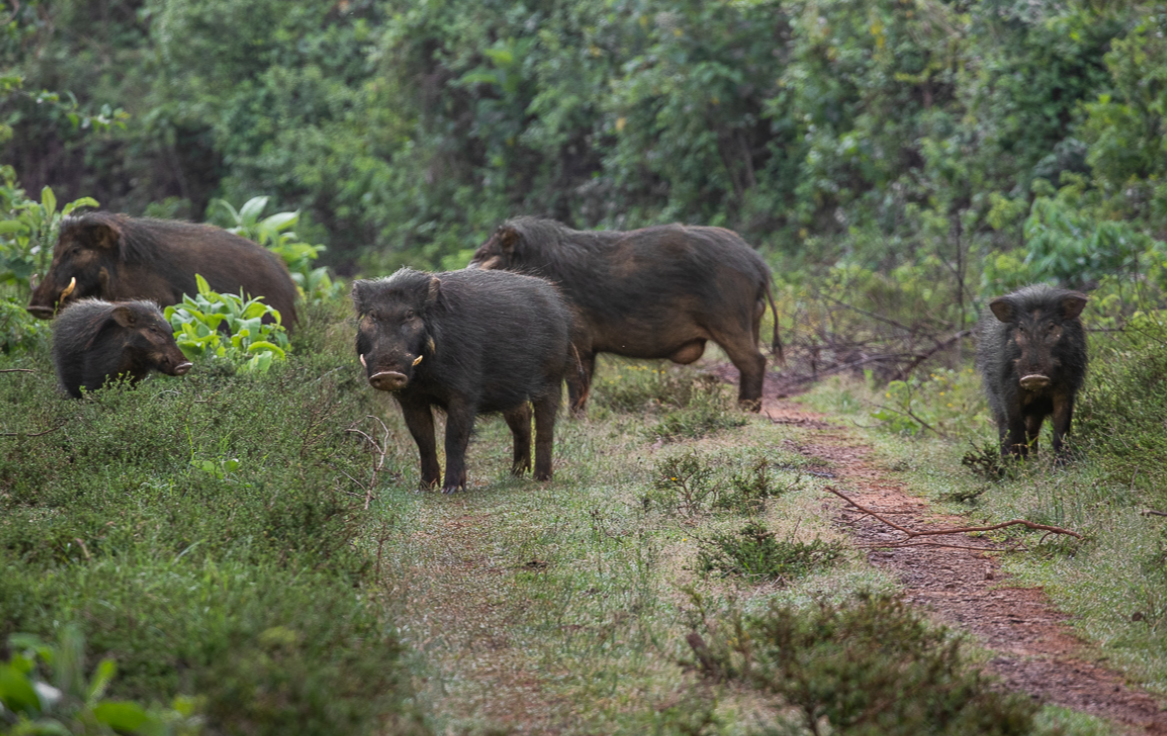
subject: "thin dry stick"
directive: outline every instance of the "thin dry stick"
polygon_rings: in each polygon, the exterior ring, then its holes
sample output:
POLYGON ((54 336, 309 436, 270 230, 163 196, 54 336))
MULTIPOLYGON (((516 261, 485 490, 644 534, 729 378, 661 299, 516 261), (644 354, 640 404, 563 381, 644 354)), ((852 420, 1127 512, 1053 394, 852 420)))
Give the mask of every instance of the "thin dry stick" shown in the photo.
POLYGON ((0 373, 10 373, 19 372, 30 373, 34 373, 37 371, 30 369, 0 369, 0 373))
MULTIPOLYGON (((894 523, 874 511, 859 504, 833 487, 825 486, 826 490, 839 497, 862 512, 905 534, 907 539, 887 545, 872 545, 878 547, 919 546, 925 544, 932 546, 956 546, 926 542, 911 542, 920 537, 990 531, 1016 525, 1021 525, 1033 529, 1046 531, 1047 533, 1064 534, 1083 540, 1083 536, 1073 531, 1053 526, 1017 519, 993 525, 974 527, 950 527, 930 530, 914 531, 894 523)), ((968 549, 984 549, 973 547, 964 547, 968 549)))
POLYGON ((377 476, 382 470, 387 454, 387 449, 389 445, 390 433, 383 421, 372 415, 367 415, 367 419, 372 419, 380 424, 384 434, 383 443, 379 443, 370 435, 358 429, 351 428, 344 430, 348 433, 357 434, 366 440, 373 449, 372 469, 371 478, 367 486, 346 473, 342 472, 366 492, 364 510, 368 509, 372 499, 374 490, 377 485, 377 476))
POLYGON ((36 437, 43 436, 56 431, 64 427, 66 423, 62 423, 56 427, 50 429, 42 432, 32 433, 11 432, 5 433, 0 433, 0 436, 5 437, 15 437, 19 436, 28 437, 36 437))

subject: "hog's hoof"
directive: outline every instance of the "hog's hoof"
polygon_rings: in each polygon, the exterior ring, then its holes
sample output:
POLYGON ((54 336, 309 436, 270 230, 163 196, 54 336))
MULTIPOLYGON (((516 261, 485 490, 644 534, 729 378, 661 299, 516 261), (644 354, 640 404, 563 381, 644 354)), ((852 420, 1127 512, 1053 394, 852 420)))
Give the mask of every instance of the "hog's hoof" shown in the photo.
POLYGON ((740 409, 747 412, 758 413, 761 411, 762 403, 761 399, 739 399, 739 405, 740 409))
POLYGON ((522 477, 531 467, 529 461, 524 463, 515 463, 512 467, 511 474, 516 477, 522 477))

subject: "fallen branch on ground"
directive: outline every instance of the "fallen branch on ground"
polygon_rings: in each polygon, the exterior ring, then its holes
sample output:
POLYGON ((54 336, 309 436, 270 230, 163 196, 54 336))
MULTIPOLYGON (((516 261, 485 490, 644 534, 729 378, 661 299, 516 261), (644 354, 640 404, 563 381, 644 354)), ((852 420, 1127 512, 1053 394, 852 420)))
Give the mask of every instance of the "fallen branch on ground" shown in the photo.
POLYGON ((17 372, 32 373, 36 373, 36 371, 31 369, 0 369, 0 373, 12 373, 17 372))
POLYGON ((20 436, 25 437, 36 437, 43 436, 56 431, 64 427, 66 423, 62 423, 56 427, 40 432, 32 433, 12 432, 0 433, 0 437, 16 437, 20 436))
MULTIPOLYGON (((988 526, 950 527, 917 531, 906 528, 886 519, 878 513, 859 504, 833 487, 825 486, 826 490, 839 497, 855 508, 906 535, 906 539, 886 544, 869 545, 870 548, 893 548, 928 545, 933 546, 958 547, 954 545, 919 541, 920 537, 926 537, 977 532, 985 532, 1018 525, 1055 534, 1062 534, 1072 536, 1078 539, 1084 539, 1083 535, 1067 529, 1018 519, 988 526)), ((965 549, 988 550, 993 548, 973 547, 960 547, 965 549)), ((1025 549, 1023 546, 1013 549, 1025 549)))

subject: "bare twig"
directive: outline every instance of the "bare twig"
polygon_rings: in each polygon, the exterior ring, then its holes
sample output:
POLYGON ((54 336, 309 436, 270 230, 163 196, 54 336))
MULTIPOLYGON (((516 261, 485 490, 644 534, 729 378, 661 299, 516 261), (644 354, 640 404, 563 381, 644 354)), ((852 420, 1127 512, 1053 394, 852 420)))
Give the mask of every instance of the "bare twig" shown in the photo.
POLYGON ((4 433, 0 433, 0 437, 15 437, 19 436, 26 437, 37 437, 46 435, 61 429, 68 423, 66 422, 43 432, 30 433, 12 432, 4 433))
MULTIPOLYGON (((376 421, 380 426, 383 432, 383 439, 380 443, 368 433, 350 426, 345 432, 358 435, 366 441, 371 449, 372 461, 371 476, 367 485, 355 479, 345 471, 334 468, 343 474, 365 491, 365 502, 364 509, 368 509, 377 485, 378 475, 383 469, 389 446, 390 432, 382 420, 372 415, 367 415, 366 418, 376 421)), ((373 435, 377 434, 373 429, 373 435)))
POLYGON ((936 429, 917 416, 909 409, 904 412, 882 404, 874 404, 870 402, 864 402, 871 406, 888 410, 901 415, 906 416, 919 423, 922 427, 931 431, 941 437, 947 439, 949 435, 936 429))
MULTIPOLYGON (((826 490, 839 497, 860 511, 905 534, 907 538, 889 544, 871 545, 873 547, 895 547, 928 545, 933 546, 954 546, 945 544, 917 541, 921 537, 991 531, 1019 525, 1032 529, 1045 531, 1049 533, 1064 534, 1080 539, 1085 538, 1076 532, 1058 527, 1017 519, 997 524, 985 526, 953 527, 916 531, 905 528, 885 518, 878 513, 861 505, 833 487, 825 486, 826 490)), ((987 549, 985 548, 964 547, 968 549, 987 549)))
POLYGON ((1156 516, 1167 517, 1167 512, 1157 510, 1153 509, 1146 509, 1139 513, 1144 516, 1156 516))
POLYGON ((31 369, 0 369, 0 373, 13 373, 17 372, 30 373, 36 373, 36 371, 31 369))

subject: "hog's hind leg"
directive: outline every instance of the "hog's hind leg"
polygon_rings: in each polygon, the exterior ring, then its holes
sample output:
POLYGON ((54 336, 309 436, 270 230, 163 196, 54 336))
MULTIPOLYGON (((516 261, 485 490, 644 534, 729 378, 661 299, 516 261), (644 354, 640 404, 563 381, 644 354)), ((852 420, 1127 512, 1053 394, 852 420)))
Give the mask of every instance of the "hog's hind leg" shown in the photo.
POLYGON ((545 393, 534 400, 535 442, 535 469, 534 478, 538 481, 550 481, 553 473, 552 465, 554 425, 562 396, 562 385, 556 382, 545 393))
POLYGON ((503 416, 513 436, 513 454, 512 475, 521 476, 531 468, 531 446, 532 432, 531 425, 532 415, 529 403, 524 402, 519 408, 504 412, 503 416))

